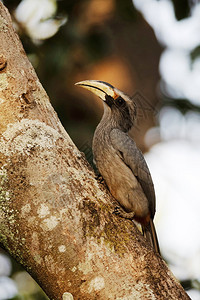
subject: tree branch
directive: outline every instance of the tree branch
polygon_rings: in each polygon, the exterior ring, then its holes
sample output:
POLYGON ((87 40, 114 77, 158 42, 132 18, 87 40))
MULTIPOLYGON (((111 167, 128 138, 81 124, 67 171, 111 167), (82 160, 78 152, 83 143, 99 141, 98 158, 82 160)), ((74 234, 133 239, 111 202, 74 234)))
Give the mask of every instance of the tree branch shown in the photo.
POLYGON ((0 144, 0 243, 36 280, 51 299, 126 299, 190 299, 160 257, 155 254, 132 222, 128 220, 123 220, 112 214, 114 201, 105 187, 96 181, 94 174, 83 156, 76 148, 62 126, 50 103, 47 95, 40 83, 33 68, 28 60, 17 35, 13 29, 11 19, 8 12, 0 1, 0 144))

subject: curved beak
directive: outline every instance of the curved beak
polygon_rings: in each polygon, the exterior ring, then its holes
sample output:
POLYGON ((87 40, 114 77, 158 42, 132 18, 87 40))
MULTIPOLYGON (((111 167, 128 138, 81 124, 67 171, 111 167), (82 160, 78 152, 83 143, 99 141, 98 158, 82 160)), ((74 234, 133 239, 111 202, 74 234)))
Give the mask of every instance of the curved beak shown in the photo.
POLYGON ((76 85, 80 86, 92 92, 104 101, 106 101, 106 95, 111 97, 114 99, 115 99, 119 96, 118 95, 115 91, 114 87, 111 85, 103 81, 93 80, 84 80, 86 81, 82 81, 75 84, 76 85))

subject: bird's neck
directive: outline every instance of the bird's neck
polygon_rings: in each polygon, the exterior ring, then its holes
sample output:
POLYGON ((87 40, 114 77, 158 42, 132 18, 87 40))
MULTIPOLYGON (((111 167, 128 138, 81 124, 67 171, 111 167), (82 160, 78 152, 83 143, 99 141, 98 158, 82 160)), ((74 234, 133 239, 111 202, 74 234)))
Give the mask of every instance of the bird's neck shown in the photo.
POLYGON ((104 107, 104 112, 101 120, 99 124, 98 125, 96 130, 101 131, 102 131, 108 134, 112 129, 116 128, 124 132, 128 132, 131 128, 133 124, 132 121, 125 117, 121 114, 115 115, 112 111, 106 107, 104 107))

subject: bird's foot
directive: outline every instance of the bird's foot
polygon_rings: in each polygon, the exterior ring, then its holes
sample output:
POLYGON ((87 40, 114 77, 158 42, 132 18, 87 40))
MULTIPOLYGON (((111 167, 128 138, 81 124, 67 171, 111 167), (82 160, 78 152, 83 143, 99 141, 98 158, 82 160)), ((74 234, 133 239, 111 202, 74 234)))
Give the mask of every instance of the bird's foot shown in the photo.
POLYGON ((96 178, 99 183, 104 183, 104 180, 102 176, 100 175, 102 174, 98 174, 97 176, 96 174, 96 178))
POLYGON ((113 212, 113 214, 115 214, 123 218, 129 219, 133 219, 135 215, 135 212, 132 212, 128 213, 125 211, 124 210, 122 207, 116 206, 113 212))

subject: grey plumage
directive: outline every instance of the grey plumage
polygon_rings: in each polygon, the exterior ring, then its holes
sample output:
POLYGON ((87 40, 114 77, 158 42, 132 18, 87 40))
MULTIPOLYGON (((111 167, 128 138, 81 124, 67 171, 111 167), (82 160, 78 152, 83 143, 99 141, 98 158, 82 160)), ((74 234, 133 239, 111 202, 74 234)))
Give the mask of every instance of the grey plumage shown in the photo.
POLYGON ((153 219, 155 212, 155 194, 152 179, 147 165, 142 153, 137 147, 133 139, 127 134, 133 125, 136 115, 136 107, 134 102, 126 95, 109 84, 101 81, 83 81, 78 84, 92 91, 102 99, 104 104, 104 114, 99 124, 96 129, 93 140, 93 152, 95 162, 100 173, 103 177, 111 193, 123 209, 119 209, 115 212, 124 218, 134 218, 142 224, 144 234, 158 253, 160 253, 155 230, 153 223, 153 219))

